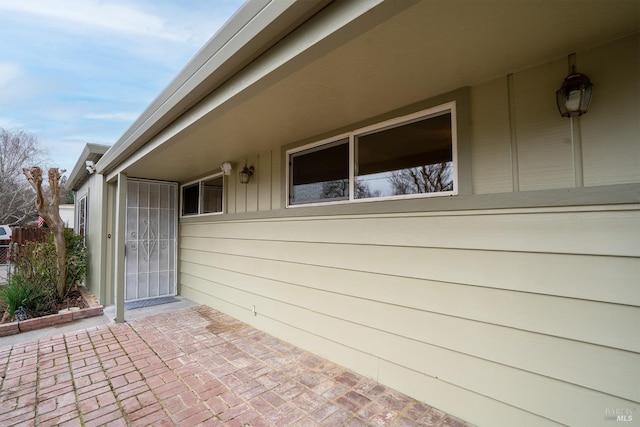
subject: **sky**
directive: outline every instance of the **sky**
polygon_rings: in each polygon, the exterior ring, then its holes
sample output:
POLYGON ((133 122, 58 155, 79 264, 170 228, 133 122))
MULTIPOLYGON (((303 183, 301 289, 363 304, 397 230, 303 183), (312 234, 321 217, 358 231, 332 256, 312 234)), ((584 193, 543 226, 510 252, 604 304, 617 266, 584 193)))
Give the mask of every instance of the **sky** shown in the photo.
POLYGON ((87 143, 113 145, 198 51, 243 4, 242 0, 0 0, 0 128, 25 130, 37 136, 40 147, 46 149, 49 160, 45 166, 66 169, 68 176, 87 143))

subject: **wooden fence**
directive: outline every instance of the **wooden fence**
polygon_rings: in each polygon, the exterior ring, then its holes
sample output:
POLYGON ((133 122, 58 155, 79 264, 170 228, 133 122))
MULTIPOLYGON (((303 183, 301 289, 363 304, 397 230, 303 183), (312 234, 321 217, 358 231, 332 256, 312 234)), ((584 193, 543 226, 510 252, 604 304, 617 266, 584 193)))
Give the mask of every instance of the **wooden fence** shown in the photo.
POLYGON ((49 228, 26 227, 12 227, 12 231, 11 240, 3 240, 0 245, 0 265, 7 265, 11 259, 11 254, 18 248, 13 244, 17 243, 17 246, 23 246, 28 242, 41 242, 45 241, 46 237, 50 232, 49 228))
POLYGON ((48 228, 26 227, 13 227, 12 230, 11 243, 17 243, 21 246, 31 241, 39 242, 43 242, 50 231, 48 228))

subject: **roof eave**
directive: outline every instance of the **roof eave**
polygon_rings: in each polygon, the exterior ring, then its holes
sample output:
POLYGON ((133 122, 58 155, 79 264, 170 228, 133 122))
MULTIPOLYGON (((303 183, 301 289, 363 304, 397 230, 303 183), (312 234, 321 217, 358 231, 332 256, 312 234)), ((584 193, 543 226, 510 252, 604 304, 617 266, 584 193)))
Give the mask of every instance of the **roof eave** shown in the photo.
POLYGON ((103 155, 111 148, 111 146, 105 145, 88 143, 85 146, 67 180, 67 187, 76 192, 88 178, 89 174, 86 169, 86 161, 91 161, 98 162, 103 155))
POLYGON ((219 30, 161 93, 112 147, 106 152, 97 165, 97 172, 103 174, 112 172, 124 160, 170 124, 235 74, 277 43, 300 24, 331 2, 333 0, 318 0, 301 2, 294 0, 250 0, 219 30))

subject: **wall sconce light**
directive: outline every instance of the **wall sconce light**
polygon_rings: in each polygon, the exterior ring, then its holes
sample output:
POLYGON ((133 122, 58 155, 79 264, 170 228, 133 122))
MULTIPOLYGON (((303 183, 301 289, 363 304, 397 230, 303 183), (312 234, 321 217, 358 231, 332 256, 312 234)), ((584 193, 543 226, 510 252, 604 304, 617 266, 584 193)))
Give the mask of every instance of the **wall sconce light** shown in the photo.
POLYGON ((557 106, 560 113, 563 117, 570 117, 579 116, 586 113, 590 103, 592 95, 592 89, 593 85, 587 76, 575 71, 575 65, 573 65, 571 73, 565 78, 560 88, 556 93, 557 106))
POLYGON ((96 172, 95 162, 93 161, 87 160, 85 163, 86 169, 89 174, 92 174, 96 172))
POLYGON ((231 174, 231 171, 233 167, 231 163, 229 162, 225 162, 221 164, 220 168, 223 173, 228 176, 229 175, 231 174))
POLYGON ((240 178, 240 183, 244 184, 248 184, 254 172, 254 168, 253 166, 247 167, 246 161, 245 160, 245 164, 241 171, 239 176, 240 178))

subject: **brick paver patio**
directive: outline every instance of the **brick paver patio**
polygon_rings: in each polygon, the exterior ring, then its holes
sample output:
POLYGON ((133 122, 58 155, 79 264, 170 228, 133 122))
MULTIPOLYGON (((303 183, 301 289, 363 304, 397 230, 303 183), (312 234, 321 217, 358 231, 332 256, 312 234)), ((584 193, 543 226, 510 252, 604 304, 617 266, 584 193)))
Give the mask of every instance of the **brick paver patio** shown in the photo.
POLYGON ((23 344, 0 347, 0 423, 4 426, 149 426, 357 426, 469 426, 462 421, 273 337, 205 306, 197 307, 149 317, 124 324, 111 324, 23 344))

